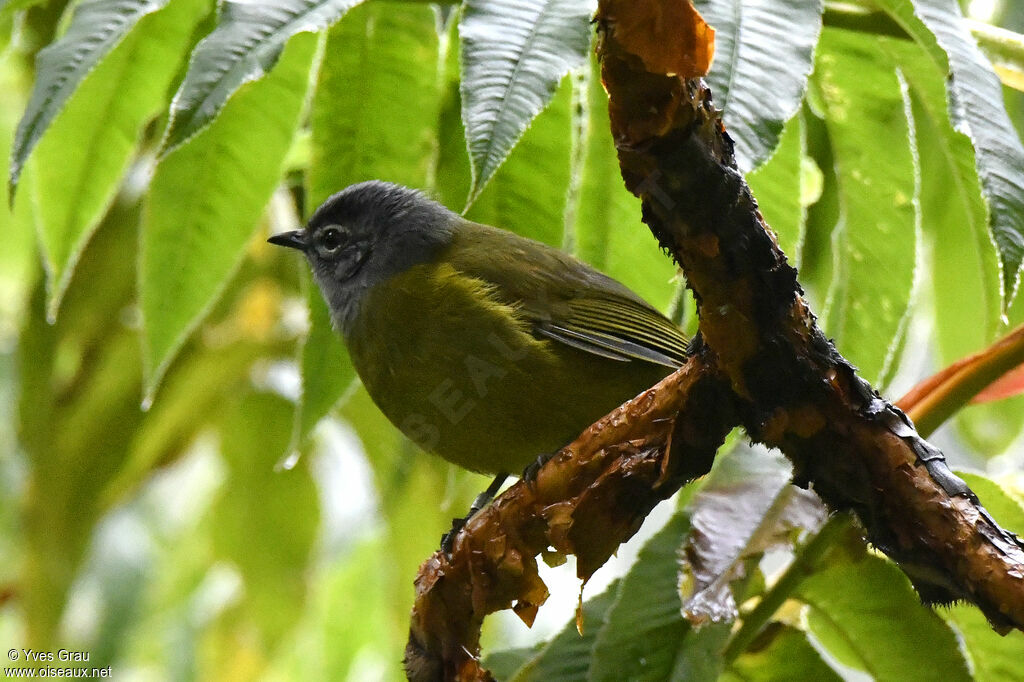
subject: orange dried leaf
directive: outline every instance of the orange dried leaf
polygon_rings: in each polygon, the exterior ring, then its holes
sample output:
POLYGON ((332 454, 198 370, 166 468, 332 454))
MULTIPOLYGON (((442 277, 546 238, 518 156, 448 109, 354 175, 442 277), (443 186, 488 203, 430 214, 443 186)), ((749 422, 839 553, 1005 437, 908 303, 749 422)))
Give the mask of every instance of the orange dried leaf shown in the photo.
POLYGON ((614 31, 617 40, 625 50, 639 57, 651 73, 693 78, 706 75, 710 67, 714 51, 714 29, 707 24, 689 0, 665 3, 654 0, 614 0, 603 3, 598 18, 614 31))
POLYGON ((532 627, 539 609, 538 605, 525 602, 517 602, 512 608, 513 612, 517 615, 528 628, 532 627))
POLYGON ((575 621, 577 632, 581 637, 584 636, 584 622, 583 599, 583 590, 586 582, 582 582, 579 591, 576 611, 575 616, 575 621))
POLYGON ((920 426, 922 421, 928 423, 930 428, 934 428, 969 399, 974 403, 987 402, 1010 397, 1024 392, 1024 365, 1019 364, 1024 354, 1024 324, 982 351, 961 359, 919 383, 896 403, 920 426))
POLYGON ((1009 398, 1024 393, 1024 363, 1011 370, 995 381, 975 396, 971 402, 975 403, 984 403, 1009 398))

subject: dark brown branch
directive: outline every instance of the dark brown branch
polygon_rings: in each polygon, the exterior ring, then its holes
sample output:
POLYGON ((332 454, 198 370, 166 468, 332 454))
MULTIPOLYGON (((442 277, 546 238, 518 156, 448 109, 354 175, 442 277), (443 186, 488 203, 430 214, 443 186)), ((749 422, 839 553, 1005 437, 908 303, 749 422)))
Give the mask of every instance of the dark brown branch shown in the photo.
MULTIPOLYGON (((676 256, 699 305, 701 337, 714 351, 740 405, 741 421, 753 439, 779 448, 794 462, 796 482, 812 486, 833 509, 853 509, 867 530, 869 539, 903 567, 927 602, 966 599, 977 604, 998 629, 1024 628, 1024 549, 1018 539, 994 523, 965 484, 948 470, 940 452, 920 438, 907 418, 863 381, 819 329, 802 296, 802 290, 734 162, 731 143, 703 81, 648 71, 642 45, 625 48, 615 34, 624 14, 650 10, 651 5, 607 1, 599 9, 603 79, 609 92, 613 132, 626 185, 643 200, 644 219, 663 245, 676 256)), ((656 51, 663 37, 649 48, 656 51)))

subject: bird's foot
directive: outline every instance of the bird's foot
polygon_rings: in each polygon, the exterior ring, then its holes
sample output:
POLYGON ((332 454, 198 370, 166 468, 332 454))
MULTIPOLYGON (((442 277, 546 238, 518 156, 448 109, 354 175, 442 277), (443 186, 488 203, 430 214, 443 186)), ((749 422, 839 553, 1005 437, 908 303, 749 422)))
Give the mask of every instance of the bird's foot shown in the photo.
POLYGON ((443 534, 440 541, 440 549, 446 558, 450 559, 453 547, 454 539, 457 534, 465 525, 469 517, 457 517, 452 519, 452 524, 450 530, 443 534))
POLYGON ((552 452, 550 453, 545 453, 540 455, 524 469, 521 478, 528 483, 532 483, 535 481, 541 467, 553 458, 556 453, 552 452))
POLYGON ((498 473, 487 489, 478 495, 474 500, 466 516, 453 518, 451 529, 441 537, 440 548, 446 557, 450 558, 456 536, 471 518, 493 500, 502 485, 508 477, 507 473, 498 473))

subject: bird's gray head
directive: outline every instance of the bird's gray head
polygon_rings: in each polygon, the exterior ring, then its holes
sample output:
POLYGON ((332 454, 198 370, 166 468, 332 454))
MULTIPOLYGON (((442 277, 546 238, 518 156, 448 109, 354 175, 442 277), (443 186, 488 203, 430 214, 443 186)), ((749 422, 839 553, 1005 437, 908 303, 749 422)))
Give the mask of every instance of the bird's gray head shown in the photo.
POLYGON ((268 239, 271 243, 298 249, 304 252, 311 266, 314 277, 330 309, 335 325, 346 335, 368 289, 416 264, 427 261, 449 242, 457 215, 417 191, 387 182, 371 181, 352 185, 328 198, 315 212, 304 229, 275 235, 268 239))

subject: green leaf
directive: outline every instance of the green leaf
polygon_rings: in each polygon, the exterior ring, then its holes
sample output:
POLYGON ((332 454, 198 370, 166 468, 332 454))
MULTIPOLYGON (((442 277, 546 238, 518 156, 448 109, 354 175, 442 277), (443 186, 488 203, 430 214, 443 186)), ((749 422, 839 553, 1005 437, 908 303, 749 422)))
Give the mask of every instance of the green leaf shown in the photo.
POLYGON ((117 204, 108 214, 78 268, 60 320, 51 325, 45 320, 43 284, 35 289, 18 344, 18 443, 27 463, 27 484, 18 504, 24 524, 25 558, 18 584, 25 615, 26 641, 35 647, 53 643, 69 589, 101 509, 98 493, 122 465, 143 415, 139 408, 140 382, 139 348, 135 331, 124 326, 122 315, 131 298, 136 259, 124 257, 135 241, 138 208, 117 204))
POLYGON ((361 385, 340 408, 339 412, 356 433, 362 445, 365 458, 372 470, 380 505, 380 518, 386 525, 388 561, 382 570, 386 571, 391 599, 388 605, 394 622, 406 623, 413 603, 413 592, 409 587, 409 581, 425 558, 438 548, 440 536, 450 528, 452 518, 465 515, 474 496, 487 486, 488 479, 457 468, 438 457, 421 451, 400 433, 375 405, 361 385))
POLYGON ((0 16, 4 13, 12 13, 18 10, 27 9, 35 5, 43 4, 47 0, 0 0, 0 16))
MULTIPOLYGON (((378 490, 388 490, 394 481, 404 477, 403 470, 408 468, 406 460, 402 457, 405 444, 404 436, 378 409, 363 386, 359 385, 350 398, 339 410, 340 416, 353 428, 362 444, 365 457, 377 477, 378 490)), ((417 459, 424 456, 416 452, 417 459)))
POLYGON ((1003 527, 1019 535, 1024 535, 1024 504, 1004 490, 996 481, 977 473, 957 470, 956 474, 962 478, 976 494, 984 507, 999 523, 1003 527))
POLYGON ((724 122, 735 144, 736 159, 740 169, 745 172, 755 169, 770 157, 778 144, 784 125, 799 108, 813 63, 814 51, 822 25, 823 1, 786 2, 729 0, 725 1, 698 0, 694 4, 715 31, 715 58, 707 78, 713 92, 716 105, 724 110, 724 122))
POLYGON ((298 124, 317 41, 316 35, 305 33, 293 38, 268 78, 244 85, 213 124, 162 159, 156 169, 144 209, 139 282, 139 293, 143 320, 144 366, 147 379, 147 394, 151 396, 178 349, 219 296, 241 259, 245 247, 279 179, 281 165, 298 124))
POLYGON ((308 176, 309 200, 311 209, 348 185, 367 180, 380 179, 418 188, 427 186, 436 142, 435 138, 440 105, 440 84, 438 80, 439 42, 433 9, 426 4, 370 3, 355 8, 330 30, 311 111, 312 159, 308 176))
POLYGON ((771 682, 785 680, 813 680, 817 682, 840 682, 843 678, 830 667, 807 639, 806 633, 793 627, 774 623, 769 625, 748 650, 731 665, 720 678, 718 682, 771 682))
POLYGON ((292 406, 286 399, 272 394, 248 394, 239 400, 222 427, 221 450, 228 469, 224 492, 211 511, 214 522, 214 546, 218 555, 237 564, 245 581, 246 607, 262 635, 263 647, 269 651, 286 634, 301 615, 306 591, 306 574, 319 523, 319 511, 316 487, 308 469, 308 458, 302 458, 294 468, 282 470, 274 465, 290 442, 292 406))
POLYGON ((961 14, 958 3, 952 0, 880 0, 875 4, 890 15, 929 54, 934 70, 947 81, 950 117, 955 128, 966 133, 973 143, 978 173, 989 209, 989 226, 998 251, 1002 267, 1003 309, 1008 308, 1015 293, 1024 256, 1024 147, 1007 114, 1003 101, 1001 85, 989 62, 979 50, 961 14))
POLYGON ((296 429, 292 445, 299 447, 317 424, 343 396, 356 379, 356 373, 347 350, 339 334, 333 327, 328 307, 308 272, 302 272, 310 314, 310 328, 302 346, 300 364, 302 383, 302 392, 296 413, 296 429))
POLYGON ((905 575, 892 562, 864 553, 852 558, 847 552, 831 552, 827 567, 807 577, 798 587, 797 596, 809 605, 808 622, 811 632, 820 643, 841 661, 867 671, 876 679, 898 679, 905 682, 928 681, 938 679, 967 681, 971 678, 954 634, 935 612, 921 603, 905 575))
POLYGON ((451 17, 444 43, 445 52, 442 56, 442 87, 437 134, 438 150, 434 174, 434 191, 441 202, 454 210, 465 205, 471 183, 471 169, 462 117, 462 102, 460 92, 460 48, 458 40, 458 11, 451 17))
POLYGON ((496 680, 509 680, 534 657, 538 654, 543 645, 539 644, 533 646, 508 649, 488 652, 483 661, 483 667, 487 669, 496 680))
POLYGON ((717 460, 706 481, 689 504, 690 522, 693 528, 681 550, 689 572, 682 585, 684 615, 693 623, 732 621, 738 615, 733 583, 746 577, 747 561, 756 558, 769 548, 790 542, 802 530, 815 531, 824 521, 826 512, 817 495, 789 484, 792 473, 791 466, 780 454, 740 445, 717 460))
MULTIPOLYGON (((731 622, 724 622, 707 625, 698 630, 691 630, 691 634, 685 638, 676 656, 675 665, 669 678, 669 682, 688 682, 692 680, 714 680, 721 674, 723 661, 722 652, 727 642, 732 626, 731 622)), ((618 677, 606 676, 607 680, 617 680, 618 677)))
POLYGON ((261 677, 272 680, 332 680, 361 679, 357 671, 367 672, 366 661, 372 661, 372 677, 381 680, 403 679, 400 657, 393 654, 404 646, 406 633, 399 628, 385 607, 394 597, 391 583, 387 579, 390 549, 385 536, 375 535, 362 540, 339 556, 328 561, 314 572, 314 584, 307 598, 304 616, 294 635, 288 638, 290 651, 285 657, 277 656, 270 673, 261 677), (360 613, 357 618, 339 618, 338 613, 353 613, 354 608, 360 613))
POLYGON ((504 164, 467 212, 466 217, 471 220, 503 228, 554 246, 562 246, 564 237, 564 220, 566 205, 566 188, 570 182, 571 130, 571 83, 567 79, 559 89, 548 108, 538 117, 504 164))
POLYGON ((40 242, 48 276, 49 314, 53 319, 82 249, 111 203, 136 148, 143 126, 164 108, 166 92, 178 70, 195 26, 209 10, 209 0, 183 0, 141 17, 104 59, 77 85, 77 89, 64 100, 63 108, 51 121, 31 155, 37 181, 32 187, 32 198, 38 209, 40 242))
POLYGON ((219 25, 195 47, 185 78, 172 102, 169 125, 163 141, 164 154, 182 144, 211 124, 228 102, 244 84, 260 79, 274 67, 290 39, 298 33, 320 31, 338 19, 361 0, 226 0, 221 7, 219 25))
POLYGON ((603 272, 624 283, 662 311, 667 310, 675 294, 676 287, 673 281, 677 269, 671 258, 660 250, 657 241, 642 222, 639 200, 626 189, 620 173, 616 151, 611 135, 608 111, 608 98, 602 86, 596 60, 591 60, 591 68, 587 82, 585 109, 586 123, 581 143, 584 153, 580 171, 580 187, 572 232, 577 256, 603 272))
POLYGON ((840 194, 834 152, 824 117, 824 105, 816 103, 822 98, 815 84, 817 79, 812 78, 807 100, 801 114, 803 118, 808 157, 819 173, 818 198, 807 207, 803 242, 800 250, 799 279, 813 310, 823 311, 833 274, 834 260, 832 237, 839 224, 840 208, 840 194))
POLYGON ((186 348, 166 378, 160 399, 156 401, 134 433, 127 448, 125 460, 116 475, 98 495, 102 506, 108 509, 125 500, 156 467, 165 465, 187 448, 198 430, 220 417, 224 397, 249 386, 252 367, 268 350, 264 347, 249 340, 224 346, 206 347, 199 343, 186 348))
POLYGON ((473 203, 533 120, 553 97, 560 81, 570 70, 583 64, 590 44, 590 19, 594 8, 589 0, 467 0, 459 27, 462 49, 462 114, 471 161, 472 179, 468 202, 473 203))
POLYGON ((530 660, 512 676, 508 678, 510 682, 580 682, 591 679, 588 674, 591 651, 609 609, 618 592, 620 580, 611 583, 604 592, 586 601, 582 608, 583 633, 578 632, 576 621, 571 621, 550 640, 537 655, 530 660))
MULTIPOLYGON (((1024 297, 1017 297, 1011 305, 1007 314, 1008 322, 1007 326, 1010 330, 1021 324, 1024 324, 1024 297)), ((1024 97, 1024 93, 1021 93, 1023 98, 1024 97)))
POLYGON ((835 155, 841 215, 839 225, 833 235, 833 274, 822 324, 844 355, 851 360, 871 383, 883 386, 898 362, 895 351, 905 330, 916 266, 917 232, 915 197, 918 172, 911 132, 907 119, 909 107, 889 57, 859 36, 840 30, 824 29, 819 47, 816 80, 826 111, 826 123, 835 155))
POLYGON ((169 0, 89 0, 77 6, 66 35, 39 52, 36 64, 36 79, 28 106, 16 132, 11 158, 9 193, 13 197, 21 171, 30 153, 45 131, 83 80, 126 36, 143 17, 164 7, 169 0))
POLYGON ((807 157, 802 117, 798 115, 790 119, 783 130, 776 149, 771 158, 754 172, 747 174, 747 181, 757 200, 760 211, 777 236, 782 250, 795 265, 799 267, 806 229, 806 206, 818 198, 811 186, 816 178, 812 173, 818 169, 807 157), (805 172, 807 163, 813 170, 805 172))
POLYGON ((957 425, 959 434, 972 450, 984 457, 991 458, 1001 454, 1019 440, 1024 426, 1024 395, 990 403, 969 405, 957 414, 957 425))
POLYGON ((932 251, 930 280, 934 289, 936 332, 941 363, 945 365, 986 347, 994 338, 1000 323, 1001 299, 998 258, 988 227, 988 213, 975 167, 974 154, 969 138, 954 128, 949 119, 945 96, 945 78, 933 68, 926 50, 917 45, 897 40, 880 40, 880 44, 898 65, 905 78, 911 97, 916 140, 922 169, 920 201, 923 232, 930 242, 932 251))
POLYGON ((973 605, 959 604, 951 607, 944 612, 946 618, 962 636, 965 648, 972 667, 972 681, 977 682, 1003 682, 1020 679, 1020 666, 1024 656, 1024 637, 1018 632, 1012 632, 1005 636, 1001 636, 994 631, 981 611, 973 605))
MULTIPOLYGON (((311 110, 312 161, 307 177, 309 204, 313 209, 332 194, 353 183, 373 179, 382 179, 414 187, 426 187, 433 158, 441 90, 437 77, 439 45, 433 9, 426 5, 369 3, 354 8, 328 34, 326 49, 311 110)), ((305 276, 310 292, 311 327, 303 346, 301 365, 303 391, 298 410, 296 437, 300 443, 323 416, 339 401, 356 376, 318 289, 305 276)))
POLYGON ((609 679, 625 669, 639 679, 659 680, 668 679, 677 665, 677 659, 687 651, 684 645, 686 638, 698 635, 682 617, 678 586, 680 571, 678 549, 689 529, 689 513, 677 512, 641 549, 633 566, 621 582, 616 598, 609 609, 595 641, 591 658, 589 680, 609 679))
MULTIPOLYGON (((87 639, 90 656, 87 666, 115 665, 126 649, 138 614, 145 604, 147 581, 153 570, 152 554, 136 545, 126 547, 123 532, 111 532, 117 521, 110 524, 101 523, 93 537, 90 549, 77 577, 78 584, 89 583, 97 592, 95 604, 93 637, 87 639)), ((74 592, 72 601, 81 593, 74 592)))
MULTIPOLYGON (((35 207, 30 192, 23 192, 17 201, 10 200, 7 184, 3 184, 0 194, 0 234, 4 234, 4 248, 0 250, 0 340, 16 337, 31 292, 35 285, 39 269, 37 250, 35 207), (12 206, 11 210, 4 210, 8 206, 12 206)), ((12 140, 20 112, 26 101, 31 78, 28 67, 11 51, 0 53, 0 92, 4 92, 9 106, 0 107, 0 158, 9 158, 12 140)), ((26 176, 26 182, 32 183, 35 178, 26 176)))

